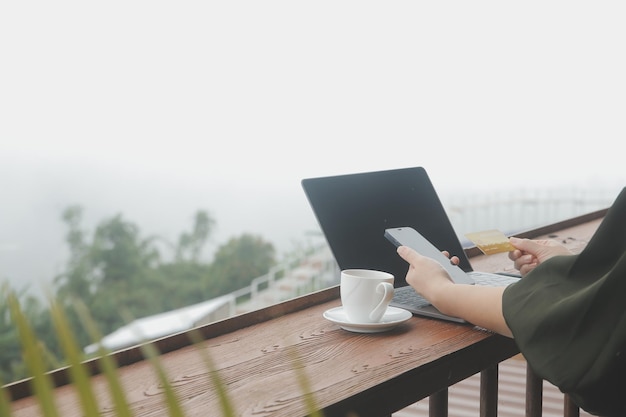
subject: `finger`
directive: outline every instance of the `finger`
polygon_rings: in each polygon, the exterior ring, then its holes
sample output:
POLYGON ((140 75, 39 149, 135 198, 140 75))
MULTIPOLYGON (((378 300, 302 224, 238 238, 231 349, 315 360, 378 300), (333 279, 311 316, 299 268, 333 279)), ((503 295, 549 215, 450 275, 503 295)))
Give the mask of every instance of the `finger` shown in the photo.
POLYGON ((445 256, 450 259, 450 263, 453 265, 457 265, 460 263, 460 259, 456 256, 453 256, 451 257, 449 252, 445 250, 441 252, 445 255, 443 256, 445 256))
POLYGON ((526 275, 534 269, 537 265, 536 263, 531 263, 529 264, 523 265, 519 270, 521 275, 524 276, 526 275))
POLYGON ((510 260, 514 261, 520 257, 521 255, 522 257, 522 253, 519 249, 515 249, 515 250, 508 252, 508 256, 510 260))
POLYGON ((518 258, 517 261, 524 263, 529 263, 533 262, 534 258, 535 258, 534 255, 530 254, 524 254, 518 258))
POLYGON ((520 257, 515 260, 514 264, 515 268, 521 271, 521 269, 523 266, 531 264, 536 262, 536 259, 531 255, 527 254, 520 257))
POLYGON ((523 256, 518 257, 520 258, 515 259, 514 263, 514 267, 519 270, 526 264, 530 263, 530 259, 527 255, 525 259, 523 256))
POLYGON ((524 253, 537 253, 545 244, 545 240, 544 243, 539 243, 540 241, 533 240, 524 238, 525 239, 519 239, 511 238, 510 240, 514 247, 515 247, 524 253))
POLYGON ((406 246, 399 246, 397 249, 397 253, 406 261, 411 265, 417 262, 421 256, 420 254, 415 251, 411 248, 406 246))
POLYGON ((523 249, 529 240, 525 238, 510 237, 509 240, 510 243, 516 248, 523 249))

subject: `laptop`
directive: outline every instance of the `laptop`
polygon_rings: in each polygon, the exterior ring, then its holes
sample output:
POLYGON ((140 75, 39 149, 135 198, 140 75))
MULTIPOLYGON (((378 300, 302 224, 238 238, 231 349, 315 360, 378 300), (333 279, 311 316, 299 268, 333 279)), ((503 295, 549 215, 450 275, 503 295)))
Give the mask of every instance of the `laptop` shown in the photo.
POLYGON ((361 268, 382 270, 394 275, 395 296, 390 305, 406 309, 414 314, 457 322, 464 322, 464 320, 441 313, 410 287, 405 280, 409 265, 396 253, 396 247, 384 236, 387 229, 405 227, 413 228, 438 249, 446 250, 460 259, 459 267, 470 277, 469 282, 481 285, 507 285, 518 280, 518 278, 473 270, 468 258, 424 167, 405 168, 303 179, 301 185, 334 257, 340 269, 361 268))

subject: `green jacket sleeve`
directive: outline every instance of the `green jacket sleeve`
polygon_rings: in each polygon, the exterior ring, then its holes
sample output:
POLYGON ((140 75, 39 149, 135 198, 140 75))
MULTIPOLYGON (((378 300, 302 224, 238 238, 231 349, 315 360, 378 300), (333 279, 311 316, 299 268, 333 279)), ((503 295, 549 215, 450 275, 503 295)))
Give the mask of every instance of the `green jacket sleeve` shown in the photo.
POLYGON ((520 350, 535 373, 570 395, 579 406, 589 412, 606 416, 626 416, 626 187, 617 198, 587 246, 579 255, 555 257, 541 264, 517 283, 509 286, 503 294, 503 314, 520 350))

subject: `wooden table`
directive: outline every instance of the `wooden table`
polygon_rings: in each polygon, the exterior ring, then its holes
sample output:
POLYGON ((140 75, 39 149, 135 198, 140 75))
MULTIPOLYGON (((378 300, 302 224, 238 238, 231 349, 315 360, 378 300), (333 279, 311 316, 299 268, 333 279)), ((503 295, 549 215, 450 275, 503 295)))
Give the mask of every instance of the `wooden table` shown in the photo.
MULTIPOLYGON (((338 287, 329 289, 257 311, 198 328, 205 341, 193 346, 185 333, 158 340, 155 344, 163 353, 160 357, 183 405, 187 416, 221 416, 219 400, 199 349, 204 349, 211 357, 239 416, 307 416, 308 411, 299 376, 304 375, 316 406, 322 408, 325 416, 386 416, 474 374, 491 367, 519 352, 512 340, 471 326, 415 317, 391 331, 377 334, 362 334, 345 331, 322 317, 323 311, 340 305, 338 287)), ((121 366, 119 372, 135 416, 155 416, 168 415, 162 402, 164 393, 149 362, 143 359, 137 347, 115 354, 121 366)), ((566 244, 576 250, 581 249, 597 227, 603 214, 579 218, 574 222, 553 225, 551 229, 537 229, 531 237, 551 237, 564 240, 566 244)), ((60 369, 55 376, 58 386, 55 397, 63 417, 81 416, 71 385, 65 385, 68 373, 60 369)), ((10 386, 14 400, 12 404, 15 417, 41 415, 26 382, 10 386)), ((502 255, 472 257, 474 269, 497 271, 510 269, 511 260, 502 255)), ((115 415, 108 407, 106 383, 102 375, 94 375, 92 380, 105 415, 115 415)), ((90 365, 96 370, 95 360, 90 365)))

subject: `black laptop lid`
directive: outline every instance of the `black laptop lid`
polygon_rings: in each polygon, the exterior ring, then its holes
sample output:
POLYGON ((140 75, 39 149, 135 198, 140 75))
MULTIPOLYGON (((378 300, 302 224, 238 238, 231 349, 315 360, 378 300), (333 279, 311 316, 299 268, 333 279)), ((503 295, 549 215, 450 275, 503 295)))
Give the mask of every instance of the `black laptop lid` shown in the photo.
POLYGON ((396 287, 406 285, 405 278, 408 266, 397 254, 395 247, 383 236, 386 228, 410 226, 414 228, 441 250, 446 250, 460 258, 460 267, 467 272, 472 270, 468 259, 433 186, 424 168, 414 167, 391 170, 303 179, 301 184, 340 269, 363 268, 382 270, 394 274, 396 287))

